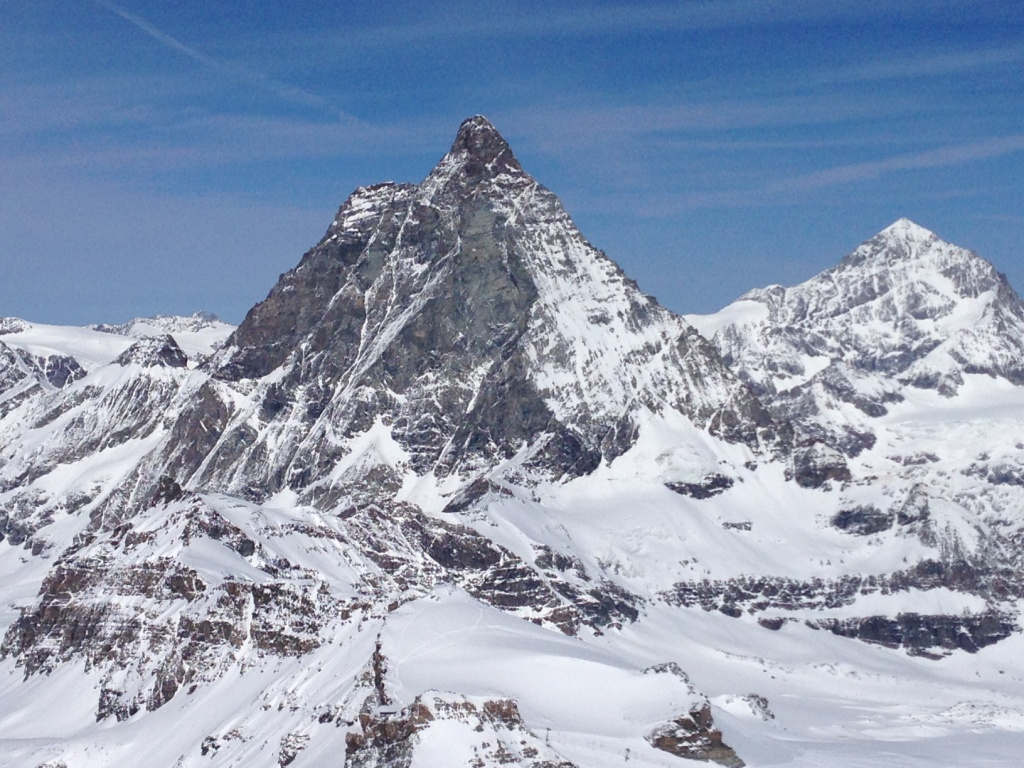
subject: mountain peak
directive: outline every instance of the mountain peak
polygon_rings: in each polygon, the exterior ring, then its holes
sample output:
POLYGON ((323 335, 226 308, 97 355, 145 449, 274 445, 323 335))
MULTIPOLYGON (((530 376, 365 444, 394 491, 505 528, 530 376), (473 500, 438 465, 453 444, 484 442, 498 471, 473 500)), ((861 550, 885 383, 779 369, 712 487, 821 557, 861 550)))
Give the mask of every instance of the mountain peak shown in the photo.
POLYGON ((441 166, 454 165, 463 169, 467 176, 494 176, 504 172, 522 172, 522 169, 506 140, 488 119, 479 114, 463 121, 447 156, 442 162, 441 166))
POLYGON ((925 242, 938 239, 934 233, 907 218, 902 217, 878 233, 878 237, 884 237, 888 239, 899 239, 904 241, 925 242))
POLYGON ((500 151, 510 149, 504 138, 491 122, 485 117, 481 115, 476 115, 465 120, 461 123, 452 147, 453 151, 461 149, 465 149, 473 154, 488 153, 488 150, 496 150, 500 151))
POLYGON ((956 254, 965 255, 967 251, 944 241, 934 233, 907 218, 900 218, 862 244, 842 260, 837 269, 860 268, 867 264, 873 269, 885 265, 892 267, 898 264, 905 264, 931 262, 937 259, 942 260, 956 254))
MULTIPOLYGON (((794 287, 754 290, 742 297, 747 303, 698 320, 698 327, 708 335, 728 363, 763 392, 786 391, 787 408, 806 408, 795 416, 799 421, 820 407, 806 399, 798 406, 793 404, 820 384, 870 417, 885 412, 887 400, 870 401, 869 391, 909 385, 953 395, 969 373, 999 376, 1012 383, 1024 381, 1024 303, 993 265, 969 250, 948 242, 904 217, 856 248, 837 265, 794 287), (859 389, 849 385, 848 371, 861 378, 884 377, 859 389), (819 362, 807 366, 808 354, 819 362)), ((862 450, 859 439, 850 442, 848 428, 842 425, 830 439, 844 450, 862 450)), ((805 421, 796 427, 817 430, 822 425, 805 421)))

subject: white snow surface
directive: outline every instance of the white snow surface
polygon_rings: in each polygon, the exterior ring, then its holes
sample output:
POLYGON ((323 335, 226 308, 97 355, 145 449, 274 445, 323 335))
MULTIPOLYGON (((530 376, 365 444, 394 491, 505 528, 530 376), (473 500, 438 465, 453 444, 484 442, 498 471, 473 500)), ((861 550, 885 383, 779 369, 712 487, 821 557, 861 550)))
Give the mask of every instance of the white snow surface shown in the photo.
POLYGON ((22 349, 35 356, 46 357, 57 355, 72 357, 87 371, 97 368, 110 362, 127 349, 135 340, 131 338, 127 338, 82 327, 25 323, 22 330, 0 336, 0 341, 12 347, 22 349))
POLYGON ((222 346, 236 327, 200 310, 189 316, 163 315, 135 318, 119 325, 98 325, 92 327, 102 331, 137 339, 166 334, 170 334, 185 353, 191 358, 208 355, 222 346))
POLYGON ((159 315, 149 318, 138 318, 118 326, 98 325, 83 327, 40 324, 13 318, 0 318, 0 341, 11 347, 21 349, 35 356, 45 358, 55 354, 74 358, 86 371, 92 371, 114 360, 137 340, 169 333, 190 358, 209 354, 224 343, 235 327, 201 312, 188 317, 159 315), (15 331, 2 333, 5 324, 15 331))

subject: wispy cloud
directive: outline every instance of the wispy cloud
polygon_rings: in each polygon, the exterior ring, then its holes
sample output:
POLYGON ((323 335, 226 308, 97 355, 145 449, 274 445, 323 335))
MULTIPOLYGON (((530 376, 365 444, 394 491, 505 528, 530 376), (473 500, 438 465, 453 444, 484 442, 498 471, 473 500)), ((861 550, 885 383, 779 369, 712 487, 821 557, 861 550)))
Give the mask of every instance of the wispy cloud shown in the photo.
MULTIPOLYGON (((371 159, 403 181, 415 181, 427 173, 441 148, 453 137, 457 124, 449 119, 421 118, 394 123, 347 122, 308 118, 244 114, 195 112, 183 114, 177 109, 140 108, 138 121, 158 128, 137 131, 121 114, 117 99, 97 103, 95 111, 73 99, 64 110, 47 106, 42 88, 38 90, 38 100, 24 103, 19 110, 30 113, 32 105, 38 106, 39 118, 33 125, 37 133, 43 130, 54 133, 52 138, 36 143, 21 141, 19 133, 12 133, 13 140, 0 142, 0 158, 8 181, 15 177, 26 179, 55 169, 79 177, 133 179, 133 184, 153 173, 170 174, 183 173, 194 183, 196 171, 233 174, 263 163, 333 160, 360 163, 371 159), (417 158, 410 173, 404 171, 410 157, 417 158), (104 121, 104 105, 111 117, 104 121)), ((2 107, 0 108, 0 137, 6 138, 2 107)), ((354 179, 358 183, 371 183, 380 179, 370 177, 354 179)), ((89 89, 89 94, 107 94, 109 89, 89 89)))
POLYGON ((356 120, 351 116, 338 109, 326 99, 316 94, 271 77, 259 71, 211 56, 181 41, 140 16, 131 12, 108 0, 92 0, 99 6, 130 23, 162 45, 182 55, 203 66, 232 78, 258 87, 282 99, 298 105, 329 112, 342 120, 356 120))
POLYGON ((1024 62, 1024 44, 1005 47, 966 52, 946 52, 935 55, 925 55, 909 58, 879 60, 856 66, 824 73, 818 77, 818 81, 825 84, 872 82, 888 80, 948 76, 1024 62))
POLYGON ((773 150, 789 151, 818 150, 885 145, 890 146, 911 143, 911 138, 888 135, 861 135, 845 138, 774 140, 713 139, 707 140, 684 138, 665 138, 658 145, 667 149, 689 151, 722 152, 743 152, 773 150))
MULTIPOLYGON (((973 143, 893 156, 873 161, 837 166, 781 180, 718 189, 708 188, 696 191, 644 193, 634 189, 592 197, 588 206, 594 210, 630 210, 637 215, 658 218, 676 216, 685 211, 707 209, 752 209, 806 204, 806 192, 816 192, 861 181, 873 181, 889 175, 912 170, 949 168, 1024 151, 1024 135, 1010 135, 973 143)), ((931 190, 915 197, 919 199, 951 199, 979 195, 981 190, 959 189, 931 190)))
POLYGON ((341 40, 356 40, 361 44, 408 44, 458 38, 493 38, 628 35, 640 32, 672 32, 754 27, 871 18, 899 18, 909 15, 926 15, 948 8, 952 0, 918 0, 910 10, 897 5, 887 7, 868 1, 824 3, 813 0, 705 0, 700 1, 589 7, 586 12, 554 10, 517 12, 514 6, 502 6, 501 12, 488 12, 488 6, 474 3, 472 13, 466 13, 464 7, 454 7, 447 16, 402 25, 350 28, 341 40))
POLYGON ((910 170, 943 168, 963 165, 974 161, 990 159, 1024 151, 1024 134, 990 138, 983 141, 888 157, 879 160, 843 165, 784 180, 769 186, 765 191, 774 192, 806 191, 867 180, 875 180, 893 173, 910 170))
MULTIPOLYGON (((717 99, 670 103, 603 104, 561 107, 532 107, 507 111, 504 116, 513 131, 546 149, 571 151, 582 146, 622 146, 629 143, 659 141, 671 143, 706 137, 711 133, 714 142, 725 141, 722 131, 736 131, 852 124, 864 124, 881 118, 922 116, 948 109, 945 105, 924 99, 906 98, 892 104, 869 95, 855 98, 829 94, 807 95, 745 100, 737 99, 717 99)), ((767 138, 758 135, 754 142, 767 138)), ((751 140, 750 136, 732 138, 751 140)))
MULTIPOLYGON (((107 127, 118 128, 133 124, 153 123, 170 110, 161 103, 165 100, 195 99, 205 90, 193 80, 146 75, 119 74, 76 78, 73 88, 59 87, 54 82, 3 84, 3 97, 0 101, 0 137, 36 137, 49 132, 75 131, 79 132, 107 127), (138 93, 145 94, 144 100, 137 97, 138 93)), ((8 141, 4 142, 3 151, 10 151, 23 142, 8 141)))
POLYGON ((991 214, 974 214, 971 218, 975 220, 981 221, 1003 223, 1014 225, 1024 225, 1024 216, 1017 214, 1011 214, 993 213, 991 214))

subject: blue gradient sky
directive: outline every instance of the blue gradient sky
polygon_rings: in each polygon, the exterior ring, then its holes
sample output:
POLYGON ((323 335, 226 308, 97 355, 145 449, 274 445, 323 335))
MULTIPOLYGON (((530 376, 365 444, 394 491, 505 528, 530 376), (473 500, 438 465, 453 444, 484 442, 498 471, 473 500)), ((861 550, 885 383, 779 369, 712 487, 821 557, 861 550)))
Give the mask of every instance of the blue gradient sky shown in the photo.
POLYGON ((560 196, 584 233, 666 306, 681 312, 711 312, 756 285, 801 282, 903 215, 988 258, 1021 290, 1024 280, 1024 3, 923 0, 905 3, 744 0, 663 3, 421 2, 161 2, 157 0, 0 0, 0 313, 48 323, 118 322, 137 315, 210 310, 235 323, 317 241, 353 187, 385 180, 419 181, 446 151, 462 118, 485 113, 508 139, 525 168, 560 196))

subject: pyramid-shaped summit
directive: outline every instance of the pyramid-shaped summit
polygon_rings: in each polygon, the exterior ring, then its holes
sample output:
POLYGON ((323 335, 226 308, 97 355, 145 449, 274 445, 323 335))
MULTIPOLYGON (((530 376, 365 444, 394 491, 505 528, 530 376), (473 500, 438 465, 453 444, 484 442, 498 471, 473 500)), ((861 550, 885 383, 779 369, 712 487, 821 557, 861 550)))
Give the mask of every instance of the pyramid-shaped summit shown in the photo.
POLYGON ((349 445, 375 428, 402 461, 381 459, 379 486, 396 489, 404 472, 472 477, 505 461, 554 478, 585 473, 631 446, 642 415, 675 411, 720 437, 756 446, 773 427, 758 403, 687 323, 641 293, 616 265, 584 239, 556 197, 522 170, 504 139, 483 116, 464 121, 450 150, 420 185, 386 184, 357 189, 340 209, 323 239, 253 308, 220 355, 209 363, 216 382, 178 419, 176 434, 190 436, 187 456, 177 440, 151 472, 172 475, 197 488, 263 497, 288 488, 326 505, 347 494, 345 472, 332 470, 349 454, 349 445))
POLYGON ((873 263, 880 267, 899 270, 907 268, 905 264, 901 267, 900 262, 914 262, 936 258, 940 253, 969 254, 965 249, 954 246, 942 240, 933 232, 907 218, 900 218, 861 245, 842 260, 834 271, 841 271, 848 267, 857 267, 863 269, 862 264, 873 263))
POLYGON ((487 118, 478 115, 465 120, 461 125, 447 157, 450 163, 470 165, 475 172, 522 171, 521 166, 515 158, 510 147, 504 138, 487 118))
MULTIPOLYGON (((810 291, 820 290, 824 283, 831 282, 836 293, 836 300, 852 307, 882 299, 884 304, 918 319, 937 319, 951 312, 959 302, 993 292, 993 297, 1011 301, 1013 292, 1003 276, 988 262, 971 251, 943 240, 933 232, 905 218, 901 218, 858 247, 836 266, 804 284, 810 291)), ((801 290, 802 285, 790 290, 801 290)))
MULTIPOLYGON (((942 240, 935 233, 903 217, 863 243, 834 266, 801 284, 787 288, 777 286, 751 291, 740 299, 764 304, 769 312, 761 321, 763 335, 778 336, 779 343, 792 344, 798 329, 816 354, 842 359, 855 367, 897 374, 952 336, 972 331, 998 318, 1015 326, 1024 306, 1005 278, 987 261, 970 251, 942 240), (979 304, 973 311, 966 304, 979 304)), ((750 362, 749 368, 763 370, 760 363, 750 362)), ((726 353, 727 360, 735 358, 736 351, 726 353)))

